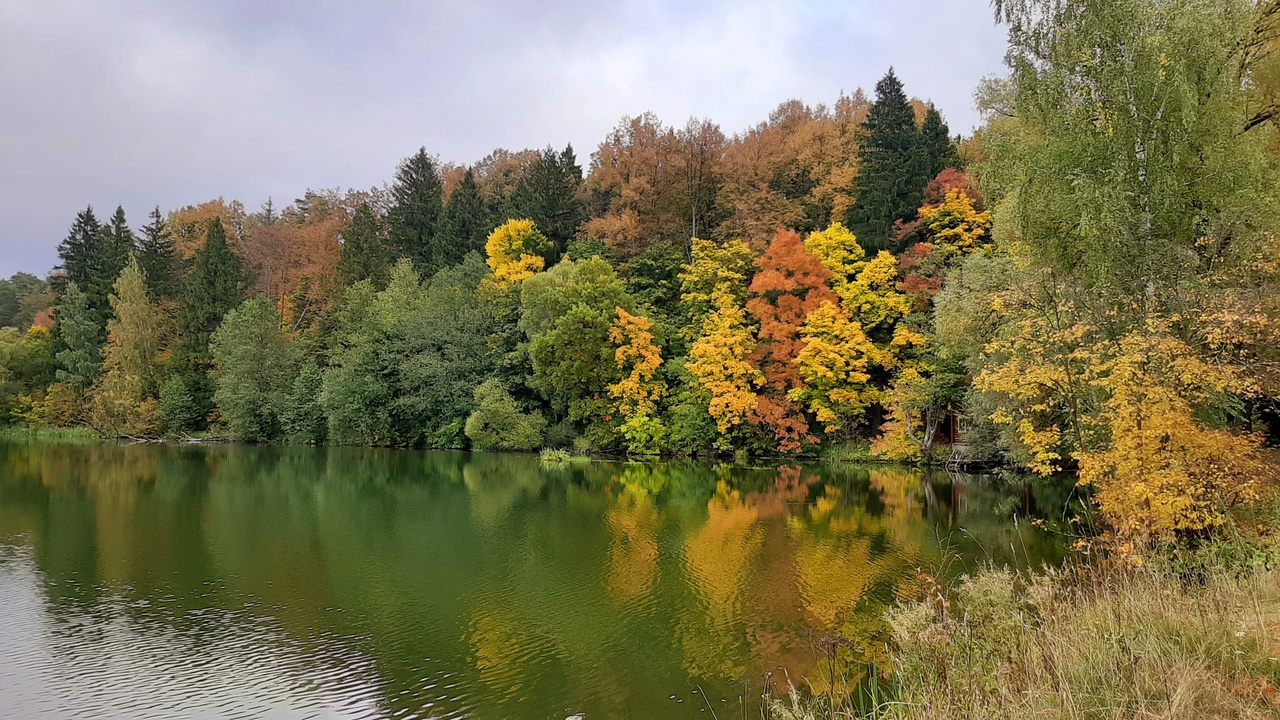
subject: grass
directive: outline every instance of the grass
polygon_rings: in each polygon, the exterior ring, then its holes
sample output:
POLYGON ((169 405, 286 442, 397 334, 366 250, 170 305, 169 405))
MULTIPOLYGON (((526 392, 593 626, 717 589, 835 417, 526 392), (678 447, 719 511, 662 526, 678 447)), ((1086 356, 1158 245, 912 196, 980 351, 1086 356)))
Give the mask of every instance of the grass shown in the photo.
POLYGON ((100 442, 102 438, 98 433, 88 428, 25 427, 0 427, 0 441, 28 443, 75 444, 84 444, 100 442))
POLYGON ((992 567, 960 579, 946 594, 897 606, 886 616, 894 635, 889 653, 895 669, 853 697, 792 693, 771 701, 764 716, 776 720, 867 717, 900 720, 1042 718, 1069 720, 1188 720, 1204 718, 1275 718, 1280 716, 1280 556, 1274 541, 1265 541, 1248 552, 1224 549, 1222 541, 1164 560, 1157 566, 1131 568, 1095 560, 1081 559, 1062 569, 1020 574, 992 567))

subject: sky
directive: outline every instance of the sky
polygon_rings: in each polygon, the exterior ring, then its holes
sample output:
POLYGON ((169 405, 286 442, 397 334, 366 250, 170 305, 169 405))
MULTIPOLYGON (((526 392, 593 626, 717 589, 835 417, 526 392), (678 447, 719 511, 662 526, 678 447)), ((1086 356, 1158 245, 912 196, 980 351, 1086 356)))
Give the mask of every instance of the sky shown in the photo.
POLYGON ((668 125, 707 116, 730 135, 756 124, 785 99, 831 104, 841 92, 872 86, 893 65, 911 95, 934 101, 957 133, 978 123, 971 92, 982 77, 1000 72, 1007 37, 993 22, 988 0, 538 0, 466 0, 448 3, 399 0, 3 0, 0 4, 0 278, 21 270, 42 276, 57 263, 56 250, 78 211, 91 204, 101 219, 122 204, 136 229, 154 206, 165 210, 221 197, 240 200, 252 211, 271 197, 279 207, 313 188, 368 188, 391 181, 397 162, 423 146, 446 162, 472 163, 495 149, 573 145, 584 168, 600 140, 624 116, 653 111, 668 125))

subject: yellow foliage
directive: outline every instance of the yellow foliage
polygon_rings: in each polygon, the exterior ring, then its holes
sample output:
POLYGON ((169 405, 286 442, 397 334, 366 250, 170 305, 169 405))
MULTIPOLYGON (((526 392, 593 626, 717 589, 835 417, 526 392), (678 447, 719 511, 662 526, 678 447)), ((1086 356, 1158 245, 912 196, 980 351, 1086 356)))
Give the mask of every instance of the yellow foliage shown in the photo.
POLYGON ((623 375, 620 380, 608 387, 609 396, 616 400, 615 410, 624 420, 618 431, 627 438, 629 448, 634 452, 657 452, 662 432, 661 424, 657 417, 657 401, 667 394, 665 384, 654 378, 663 361, 659 348, 654 342, 652 331, 653 324, 649 319, 629 313, 619 306, 616 310, 618 316, 610 330, 610 341, 616 346, 615 361, 623 375))
POLYGON ((1113 529, 1120 535, 1154 539, 1167 538, 1176 532, 1202 530, 1222 524, 1230 504, 1256 499, 1259 481, 1271 471, 1257 439, 1207 427, 1194 417, 1192 401, 1233 388, 1230 374, 1195 357, 1184 343, 1158 332, 1132 334, 1120 340, 1120 352, 1111 364, 1110 373, 1096 384, 1110 394, 1102 406, 1102 417, 1109 430, 1109 438, 1099 449, 1079 454, 1080 482, 1096 488, 1095 501, 1113 529))
POLYGON ((754 265, 755 254, 747 244, 738 238, 721 244, 693 237, 691 244, 691 262, 685 266, 679 276, 682 284, 682 301, 696 321, 715 309, 715 295, 717 291, 730 293, 739 304, 745 300, 748 286, 747 279, 754 265))
POLYGON ((791 391, 791 399, 805 403, 828 433, 834 433, 843 428, 847 419, 859 417, 869 405, 878 399, 878 392, 869 386, 868 366, 883 360, 882 353, 869 341, 858 322, 851 320, 846 312, 836 304, 828 302, 809 313, 799 333, 804 344, 796 359, 804 385, 791 391))
POLYGON ((701 335, 692 346, 687 367, 702 387, 710 393, 710 415, 715 419, 718 431, 722 434, 743 423, 749 413, 755 409, 758 399, 754 389, 765 381, 759 369, 749 358, 756 345, 752 329, 747 325, 745 313, 730 291, 722 287, 714 291, 712 298, 714 310, 705 318, 701 335))
POLYGON ((495 229, 488 237, 486 243, 487 263, 492 271, 495 284, 501 287, 517 283, 543 270, 545 262, 541 255, 550 245, 531 219, 512 219, 495 229))
POLYGON ((921 219, 930 230, 934 247, 950 251, 955 254, 964 254, 983 247, 987 242, 992 224, 991 214, 986 211, 979 212, 975 210, 973 200, 965 193, 957 188, 947 192, 944 202, 940 204, 921 208, 919 213, 921 219))
POLYGON ((805 246, 832 273, 832 288, 839 294, 841 288, 855 277, 865 259, 865 251, 857 241, 856 236, 839 222, 831 224, 826 230, 811 233, 805 240, 805 246))

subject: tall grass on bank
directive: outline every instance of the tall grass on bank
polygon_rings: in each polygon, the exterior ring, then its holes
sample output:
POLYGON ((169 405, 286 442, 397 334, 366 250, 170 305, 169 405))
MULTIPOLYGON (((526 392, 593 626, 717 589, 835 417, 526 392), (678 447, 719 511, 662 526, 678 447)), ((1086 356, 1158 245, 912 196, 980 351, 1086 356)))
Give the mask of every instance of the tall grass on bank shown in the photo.
POLYGON ((96 443, 102 440, 101 436, 93 430, 88 428, 25 427, 0 427, 0 441, 23 443, 78 444, 96 443))
POLYGON ((1236 574, 1217 567, 1188 576, 1168 570, 1103 570, 1096 566, 1080 565, 1064 571, 1050 571, 1024 578, 1003 570, 988 570, 960 584, 949 611, 933 603, 914 603, 895 609, 889 618, 894 630, 900 698, 882 708, 885 718, 1251 718, 1278 717, 1280 708, 1280 574, 1265 567, 1236 574))

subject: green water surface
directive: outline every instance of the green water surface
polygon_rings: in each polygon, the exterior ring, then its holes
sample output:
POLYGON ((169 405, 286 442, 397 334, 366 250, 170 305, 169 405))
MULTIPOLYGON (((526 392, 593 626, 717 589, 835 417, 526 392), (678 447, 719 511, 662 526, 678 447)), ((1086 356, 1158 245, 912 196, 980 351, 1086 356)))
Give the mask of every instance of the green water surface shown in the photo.
POLYGON ((1024 566, 1059 562, 1065 547, 1057 536, 1027 521, 1070 513, 1069 485, 930 474, 908 469, 786 464, 747 469, 702 462, 630 463, 582 461, 546 467, 535 456, 348 449, 216 446, 0 444, 0 718, 569 718, 757 717, 763 680, 786 673, 795 681, 856 683, 869 661, 884 665, 885 607, 920 587, 919 571, 955 573, 980 561, 1024 566))

